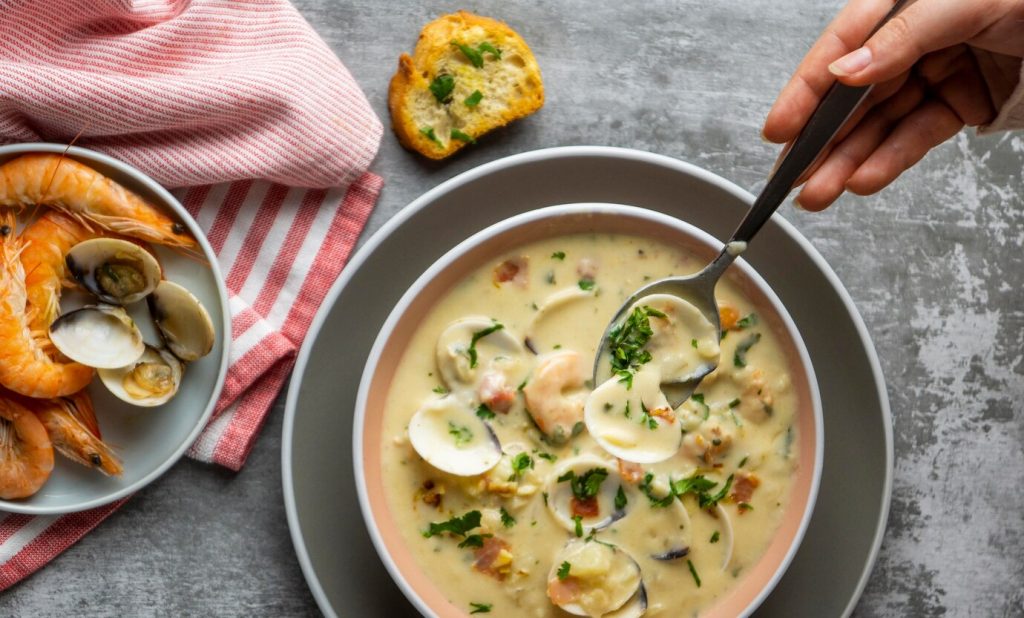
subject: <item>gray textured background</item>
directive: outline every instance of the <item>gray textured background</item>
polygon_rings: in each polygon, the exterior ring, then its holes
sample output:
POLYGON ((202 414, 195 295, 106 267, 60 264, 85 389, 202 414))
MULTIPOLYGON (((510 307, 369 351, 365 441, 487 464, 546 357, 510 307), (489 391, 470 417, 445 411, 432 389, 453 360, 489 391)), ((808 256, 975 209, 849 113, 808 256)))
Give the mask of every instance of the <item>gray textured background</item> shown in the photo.
MULTIPOLYGON (((1024 252, 1024 201, 1021 197, 1024 135, 977 136, 960 133, 885 192, 868 199, 846 197, 823 215, 781 209, 830 261, 863 313, 886 372, 894 416, 896 471, 892 511, 879 562, 856 614, 863 616, 892 615, 1020 616, 1024 614, 1024 252)), ((542 111, 443 164, 429 164, 405 152, 387 132, 374 168, 388 183, 368 229, 373 231, 418 194, 459 172, 508 154, 557 145, 594 144, 641 148, 691 161, 756 192, 778 151, 757 137, 765 112, 804 52, 842 4, 839 0, 653 0, 635 5, 619 0, 466 3, 297 0, 296 5, 352 71, 381 117, 386 117, 385 92, 399 51, 410 50, 420 26, 437 15, 462 7, 509 21, 534 48, 544 75, 548 102, 542 111)), ((244 471, 234 474, 184 460, 53 563, 0 597, 0 615, 317 615, 298 567, 287 531, 280 486, 281 397, 244 471)))

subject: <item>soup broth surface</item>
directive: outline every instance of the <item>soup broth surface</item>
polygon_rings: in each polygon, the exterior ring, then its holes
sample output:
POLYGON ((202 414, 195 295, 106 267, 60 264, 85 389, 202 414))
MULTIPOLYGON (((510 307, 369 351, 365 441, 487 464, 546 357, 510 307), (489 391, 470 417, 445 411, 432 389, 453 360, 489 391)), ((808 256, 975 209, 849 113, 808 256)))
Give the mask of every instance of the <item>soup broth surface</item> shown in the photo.
POLYGON ((591 372, 601 337, 612 316, 630 294, 652 280, 695 272, 702 264, 679 249, 649 239, 615 234, 581 234, 547 239, 523 246, 473 271, 424 316, 398 367, 385 404, 382 458, 388 509, 418 564, 457 609, 496 616, 639 615, 656 616, 697 616, 738 583, 764 552, 783 517, 798 461, 795 418, 797 401, 778 336, 727 274, 718 285, 722 340, 693 337, 678 328, 698 323, 699 317, 666 315, 652 303, 640 306, 634 329, 619 340, 630 364, 604 384, 592 384, 591 372), (671 354, 678 355, 670 371, 716 361, 719 367, 704 378, 695 395, 674 411, 665 405, 654 370, 671 354), (644 342, 645 326, 654 333, 644 342))

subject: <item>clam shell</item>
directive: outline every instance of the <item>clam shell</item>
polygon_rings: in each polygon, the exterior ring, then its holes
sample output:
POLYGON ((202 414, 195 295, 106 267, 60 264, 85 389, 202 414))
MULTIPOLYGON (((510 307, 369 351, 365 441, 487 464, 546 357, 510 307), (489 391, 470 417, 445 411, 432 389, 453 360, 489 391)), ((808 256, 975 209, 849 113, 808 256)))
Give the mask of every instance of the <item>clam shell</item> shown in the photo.
POLYGON ((90 367, 105 369, 122 367, 133 363, 144 353, 145 347, 141 333, 131 318, 122 307, 110 305, 97 305, 84 307, 61 316, 50 326, 49 337, 54 346, 69 359, 90 367))
POLYGON ((213 324, 209 314, 197 298, 183 287, 173 282, 163 280, 147 299, 151 315, 167 346, 173 354, 183 361, 190 362, 197 360, 210 352, 214 344, 215 336, 213 324))
POLYGON ((549 586, 558 581, 558 570, 565 561, 570 564, 569 577, 574 576, 572 567, 575 559, 576 567, 587 568, 582 566, 588 559, 582 557, 586 554, 602 553, 601 559, 607 560, 607 572, 597 583, 605 592, 606 605, 602 607, 583 608, 577 601, 558 605, 561 609, 570 614, 581 616, 601 615, 622 618, 633 618, 643 615, 647 607, 647 599, 640 566, 630 554, 620 547, 593 539, 589 540, 575 539, 567 543, 555 556, 548 577, 549 586))
POLYGON ((414 414, 408 426, 408 434, 412 447, 427 463, 440 470, 458 476, 474 476, 488 471, 498 463, 502 456, 501 446, 490 425, 479 418, 466 401, 453 394, 429 402, 414 414))
POLYGON ((474 336, 494 328, 497 323, 492 319, 481 316, 472 316, 456 320, 448 325, 438 338, 435 353, 439 373, 447 388, 453 392, 474 388, 486 371, 498 371, 505 374, 509 383, 518 384, 525 376, 527 370, 524 360, 524 349, 517 336, 504 327, 478 338, 473 349, 477 356, 474 364, 469 352, 474 336))
POLYGON ((123 367, 112 369, 102 369, 98 371, 100 379, 110 392, 120 399, 135 406, 146 407, 154 407, 164 404, 176 395, 180 386, 183 374, 183 364, 169 350, 159 349, 147 345, 143 354, 135 362, 123 367), (170 367, 172 386, 168 392, 144 397, 136 397, 126 388, 125 381, 139 364, 146 363, 161 363, 170 367))
POLYGON ((608 475, 601 484, 597 496, 597 516, 581 518, 580 523, 582 533, 587 536, 591 531, 604 529, 625 516, 629 507, 637 498, 630 496, 625 509, 617 509, 614 501, 620 486, 624 492, 631 492, 629 485, 623 481, 617 470, 617 466, 593 455, 584 455, 567 460, 556 468, 548 479, 546 491, 548 495, 547 504, 549 511, 557 522, 574 535, 576 531, 576 522, 573 518, 572 504, 574 498, 570 481, 557 480, 572 471, 579 478, 592 469, 604 469, 608 475))
POLYGON ((156 288, 161 278, 161 267, 153 255, 136 243, 116 238, 96 238, 81 242, 72 247, 65 257, 65 263, 71 276, 88 291, 104 303, 126 305, 142 300, 156 288))

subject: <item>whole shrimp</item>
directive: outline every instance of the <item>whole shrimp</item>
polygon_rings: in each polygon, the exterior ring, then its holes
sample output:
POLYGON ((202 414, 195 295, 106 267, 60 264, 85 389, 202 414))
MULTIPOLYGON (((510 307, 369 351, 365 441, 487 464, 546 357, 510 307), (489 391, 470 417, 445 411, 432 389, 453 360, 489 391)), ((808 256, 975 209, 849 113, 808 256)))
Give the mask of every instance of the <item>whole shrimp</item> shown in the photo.
POLYGON ((21 231, 22 251, 20 257, 25 273, 25 281, 29 311, 29 325, 37 339, 48 339, 47 330, 60 313, 59 302, 63 283, 67 271, 65 257, 70 249, 80 242, 96 237, 95 233, 77 221, 54 211, 47 211, 21 231))
POLYGON ((23 399, 22 402, 35 413, 45 428, 55 449, 66 457, 82 465, 96 469, 109 476, 120 476, 123 471, 122 463, 117 455, 100 437, 99 429, 91 399, 87 392, 83 390, 70 396, 51 399, 23 399))
POLYGON ((0 165, 0 206, 19 207, 45 204, 87 225, 92 224, 109 231, 166 246, 190 250, 197 249, 196 240, 189 235, 183 225, 174 221, 139 196, 92 168, 62 155, 41 153, 23 155, 0 165))
POLYGON ((47 431, 40 420, 29 410, 12 399, 0 396, 0 498, 7 500, 26 497, 35 494, 48 479, 52 471, 54 463, 53 447, 47 431))
POLYGON ((40 341, 33 337, 27 312, 27 295, 24 269, 20 257, 23 245, 16 229, 16 221, 12 211, 0 212, 0 384, 15 392, 29 397, 50 398, 67 396, 82 390, 92 379, 94 370, 81 364, 50 358, 40 341))

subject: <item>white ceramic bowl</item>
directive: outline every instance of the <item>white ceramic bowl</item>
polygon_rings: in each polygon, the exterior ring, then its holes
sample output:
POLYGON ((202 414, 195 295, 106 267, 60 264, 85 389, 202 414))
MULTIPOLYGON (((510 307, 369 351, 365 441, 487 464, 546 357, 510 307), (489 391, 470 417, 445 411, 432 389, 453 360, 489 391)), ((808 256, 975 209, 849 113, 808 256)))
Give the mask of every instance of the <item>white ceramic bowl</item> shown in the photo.
MULTIPOLYGON (((197 437, 211 416, 225 379, 231 337, 227 290, 214 253, 202 231, 184 208, 167 190, 135 168, 102 154, 85 149, 58 144, 29 143, 0 147, 0 164, 23 154, 40 152, 59 153, 67 151, 67 156, 100 171, 162 209, 185 225, 198 242, 205 257, 206 264, 156 246, 166 278, 183 285, 199 299, 209 312, 215 327, 215 344, 210 354, 187 367, 181 389, 171 401, 157 408, 134 407, 114 397, 95 378, 89 388, 105 442, 112 446, 123 460, 124 472, 120 478, 107 477, 56 454, 54 470, 46 484, 34 496, 19 500, 0 500, 0 510, 30 514, 61 514, 98 507, 130 495, 154 481, 177 461, 197 437)), ((145 302, 130 310, 145 331, 145 302)))
MULTIPOLYGON (((538 209, 504 220, 478 233, 453 248, 422 274, 402 297, 382 327, 367 360, 358 391, 353 432, 353 454, 357 489, 364 520, 376 549, 388 571, 410 601, 426 616, 458 616, 464 612, 450 604, 412 557, 399 532, 384 495, 381 462, 382 413, 396 366, 421 320, 451 287, 479 266, 517 246, 548 237, 587 232, 613 232, 644 236, 684 246, 689 252, 709 262, 721 249, 721 244, 707 233, 669 216, 639 208, 609 204, 572 204, 538 209)), ((738 585, 720 598, 705 615, 713 617, 746 616, 759 606, 786 571, 802 539, 813 510, 822 469, 823 426, 820 397, 809 355, 790 316, 764 280, 742 259, 737 261, 727 274, 759 310, 764 322, 774 329, 790 363, 793 388, 798 397, 797 419, 801 457, 787 510, 777 532, 762 558, 749 570, 738 585)))

